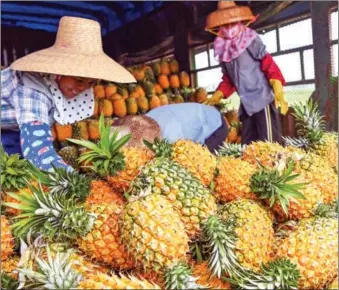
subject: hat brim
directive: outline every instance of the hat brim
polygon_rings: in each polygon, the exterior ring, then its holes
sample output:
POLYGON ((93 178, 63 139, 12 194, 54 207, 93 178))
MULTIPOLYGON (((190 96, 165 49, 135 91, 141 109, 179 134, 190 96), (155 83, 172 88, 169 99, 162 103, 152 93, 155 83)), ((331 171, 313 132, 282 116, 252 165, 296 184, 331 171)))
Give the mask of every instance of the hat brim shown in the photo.
POLYGON ((136 82, 135 78, 129 71, 109 57, 103 52, 95 55, 91 54, 75 53, 52 46, 52 47, 35 52, 28 55, 17 60, 11 64, 11 69, 19 71, 25 71, 56 74, 62 75, 82 77, 105 80, 120 83, 132 83, 136 82))
POLYGON ((205 30, 209 30, 215 28, 225 25, 242 21, 251 21, 255 19, 255 16, 254 16, 249 8, 244 6, 238 6, 227 9, 224 9, 215 11, 211 13, 207 16, 205 30))

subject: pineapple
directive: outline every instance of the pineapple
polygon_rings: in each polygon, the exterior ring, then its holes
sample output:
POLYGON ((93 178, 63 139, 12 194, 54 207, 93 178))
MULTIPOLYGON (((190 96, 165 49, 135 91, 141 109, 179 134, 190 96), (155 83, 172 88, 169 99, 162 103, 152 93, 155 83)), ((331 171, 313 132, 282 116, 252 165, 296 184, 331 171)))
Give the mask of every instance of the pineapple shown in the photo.
MULTIPOLYGON (((243 289, 289 289, 297 286, 300 276, 297 266, 286 259, 277 259, 261 266, 259 273, 243 267, 238 260, 236 255, 237 231, 236 220, 232 218, 224 220, 217 216, 210 216, 203 227, 203 234, 201 238, 202 244, 202 249, 207 253, 208 267, 213 278, 230 277, 229 282, 235 287, 243 289)), ((248 214, 244 211, 244 215, 248 214)))
POLYGON ((18 274, 17 270, 19 263, 19 257, 17 256, 13 256, 11 257, 5 261, 1 260, 1 289, 7 290, 17 289, 19 285, 18 278, 18 274))
POLYGON ((235 252, 238 261, 242 267, 256 271, 260 271, 261 264, 266 264, 271 261, 271 257, 273 248, 274 233, 273 228, 273 223, 269 215, 265 209, 257 203, 255 201, 243 199, 239 199, 226 204, 219 209, 218 213, 222 220, 227 220, 234 219, 235 232, 237 236, 235 247, 235 252))
MULTIPOLYGON (((24 159, 20 159, 19 154, 13 154, 9 156, 4 150, 0 143, 0 157, 1 179, 1 195, 2 201, 10 202, 14 200, 6 193, 11 192, 16 192, 20 193, 20 191, 25 190, 28 182, 32 182, 32 177, 31 173, 29 169, 29 162, 24 159)), ((16 215, 20 212, 16 209, 12 208, 7 210, 7 214, 16 215)))
POLYGON ((216 159, 214 155, 205 147, 201 145, 190 140, 179 140, 171 145, 164 139, 160 141, 159 139, 155 139, 153 144, 147 141, 144 141, 145 145, 150 149, 155 152, 156 156, 159 157, 163 156, 169 158, 177 163, 182 167, 189 171, 192 175, 198 179, 206 186, 210 185, 214 177, 216 166, 216 159))
POLYGON ((338 220, 333 218, 312 217, 301 221, 299 225, 289 232, 287 236, 277 240, 277 257, 287 257, 296 264, 301 274, 301 278, 298 287, 300 289, 322 289, 337 276, 338 268, 338 220))
POLYGON ((77 159, 78 159, 79 155, 78 151, 76 147, 77 146, 65 146, 67 147, 63 147, 58 153, 66 163, 74 168, 78 168, 79 166, 77 159))
POLYGON ((256 199, 256 197, 251 190, 249 181, 251 176, 255 173, 256 169, 253 165, 247 162, 237 158, 227 157, 220 157, 218 161, 217 170, 218 173, 214 180, 214 189, 217 200, 223 203, 231 201, 235 199, 241 198, 256 199))
POLYGON ((72 138, 77 139, 81 139, 88 140, 89 138, 87 127, 87 122, 85 121, 79 121, 72 124, 72 138))
POLYGON ((38 266, 38 271, 34 271, 29 269, 21 269, 20 272, 26 276, 31 282, 29 286, 34 286, 34 288, 61 289, 160 289, 159 286, 150 283, 146 281, 139 280, 133 277, 126 277, 122 275, 118 276, 113 274, 109 275, 102 272, 94 265, 87 263, 84 265, 75 264, 80 267, 75 267, 74 258, 71 250, 64 252, 59 252, 54 255, 53 256, 48 248, 47 253, 47 259, 35 258, 38 266))
POLYGON ((135 258, 138 264, 146 270, 150 269, 159 272, 174 263, 182 260, 186 261, 186 252, 188 252, 188 237, 185 231, 184 225, 181 221, 179 215, 175 210, 170 202, 164 197, 151 190, 150 192, 144 192, 140 193, 138 198, 130 198, 128 203, 124 209, 122 221, 122 239, 128 250, 135 258))
POLYGON ((273 143, 260 141, 258 141, 248 145, 247 145, 243 152, 243 160, 244 160, 254 165, 258 165, 258 161, 262 165, 266 167, 274 167, 276 162, 279 158, 280 155, 286 154, 286 149, 282 146, 277 143, 273 143))
POLYGON ((338 277, 336 277, 330 284, 327 288, 328 289, 338 290, 339 289, 338 284, 338 277))
POLYGON ((115 131, 110 137, 110 126, 105 126, 102 115, 99 121, 99 127, 101 138, 97 145, 89 141, 71 139, 70 141, 76 144, 86 147, 86 148, 91 149, 80 156, 79 161, 93 162, 93 166, 90 168, 97 174, 107 179, 114 189, 121 191, 127 190, 131 181, 132 181, 139 172, 140 168, 153 158, 153 154, 146 149, 129 147, 122 148, 129 140, 131 136, 130 134, 126 135, 120 139, 118 139, 118 131, 115 131))
POLYGON ((87 204, 77 203, 74 197, 69 197, 65 195, 59 195, 44 192, 42 188, 35 188, 31 186, 33 195, 23 193, 21 198, 18 194, 11 193, 12 197, 18 200, 22 199, 22 204, 18 205, 4 204, 7 206, 14 206, 22 210, 23 214, 17 217, 16 221, 13 225, 14 232, 19 237, 24 236, 30 229, 34 232, 39 232, 43 235, 55 241, 66 239, 75 242, 80 250, 88 257, 96 261, 107 264, 116 269, 128 269, 134 267, 134 261, 128 255, 120 239, 120 230, 118 224, 119 217, 122 210, 122 205, 101 203, 99 204, 87 204))
POLYGON ((214 199, 209 190, 205 187, 185 169, 180 166, 176 163, 167 159, 160 158, 156 158, 141 169, 141 173, 136 177, 132 184, 130 193, 137 197, 141 190, 145 190, 151 187, 152 193, 164 195, 173 205, 179 213, 188 234, 190 238, 193 238, 199 234, 200 230, 200 224, 212 214, 216 213, 216 205, 214 199))
POLYGON ((216 153, 218 157, 225 156, 237 158, 242 157, 243 152, 246 147, 240 144, 235 144, 227 143, 225 142, 218 150, 216 153))
POLYGON ((1 215, 1 261, 3 262, 5 261, 13 254, 14 250, 14 239, 12 235, 9 222, 5 215, 1 215))
POLYGON ((98 204, 102 203, 123 205, 125 202, 125 200, 121 194, 115 191, 108 183, 108 182, 101 180, 95 180, 91 182, 91 186, 90 193, 86 200, 86 204, 98 204))
POLYGON ((197 282, 201 285, 205 285, 213 289, 231 289, 231 287, 230 283, 226 282, 223 281, 223 280, 211 275, 207 262, 202 262, 193 266, 192 273, 194 277, 197 277, 197 282))
POLYGON ((125 147, 125 148, 120 149, 125 159, 125 166, 124 170, 119 171, 116 175, 112 176, 107 176, 108 181, 114 189, 120 192, 125 191, 129 189, 130 184, 140 172, 140 169, 151 160, 153 159, 153 155, 151 151, 144 148, 125 147))
POLYGON ((333 133, 325 132, 325 127, 324 116, 321 115, 317 104, 312 101, 310 98, 306 105, 300 102, 293 106, 295 112, 293 115, 296 120, 296 125, 298 138, 285 138, 286 144, 305 149, 325 158, 338 173, 338 133, 333 133))

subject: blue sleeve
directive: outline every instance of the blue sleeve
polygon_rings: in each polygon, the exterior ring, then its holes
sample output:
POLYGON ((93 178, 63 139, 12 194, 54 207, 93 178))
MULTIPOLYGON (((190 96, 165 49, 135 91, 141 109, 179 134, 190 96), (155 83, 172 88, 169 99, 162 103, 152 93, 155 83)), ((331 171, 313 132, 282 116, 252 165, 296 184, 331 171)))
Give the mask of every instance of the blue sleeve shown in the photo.
POLYGON ((252 57, 256 60, 260 60, 267 54, 266 47, 258 35, 247 48, 248 51, 252 57))
POLYGON ((68 171, 73 171, 73 168, 65 163, 62 158, 58 155, 54 149, 53 144, 53 139, 49 125, 45 123, 35 121, 33 122, 25 123, 20 126, 20 139, 22 151, 24 158, 28 160, 33 163, 37 167, 46 171, 53 171, 52 163, 56 167, 65 169, 68 171))

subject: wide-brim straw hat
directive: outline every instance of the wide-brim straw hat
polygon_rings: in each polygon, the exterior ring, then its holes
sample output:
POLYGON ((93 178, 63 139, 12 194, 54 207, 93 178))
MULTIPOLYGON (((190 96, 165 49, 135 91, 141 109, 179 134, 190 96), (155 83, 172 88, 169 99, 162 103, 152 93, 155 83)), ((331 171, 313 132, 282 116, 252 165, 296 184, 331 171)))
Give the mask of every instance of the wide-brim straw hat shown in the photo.
POLYGON ((249 7, 245 6, 238 6, 232 1, 219 1, 217 10, 211 13, 207 16, 205 29, 208 30, 224 25, 233 23, 241 21, 254 21, 255 17, 249 7))
POLYGON ((98 22, 91 20, 82 18, 65 16, 61 18, 55 42, 53 46, 30 54, 15 61, 11 66, 13 70, 34 72, 49 73, 59 75, 73 76, 90 78, 122 83, 137 82, 131 73, 104 53, 102 45, 101 28, 98 22))

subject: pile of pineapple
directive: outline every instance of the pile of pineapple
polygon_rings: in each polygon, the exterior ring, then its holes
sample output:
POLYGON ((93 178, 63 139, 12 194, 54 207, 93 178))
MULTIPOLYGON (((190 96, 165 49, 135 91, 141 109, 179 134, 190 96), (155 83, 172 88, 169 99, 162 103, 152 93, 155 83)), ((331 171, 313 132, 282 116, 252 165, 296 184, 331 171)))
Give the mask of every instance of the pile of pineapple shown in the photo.
POLYGON ((110 134, 110 128, 102 115, 99 120, 99 141, 95 142, 89 140, 67 139, 71 143, 87 148, 77 161, 89 170, 84 174, 57 169, 53 172, 43 172, 15 155, 9 156, 1 151, 1 182, 3 206, 1 220, 1 280, 3 289, 31 288, 46 289, 231 289, 337 289, 338 255, 338 178, 336 168, 333 164, 333 148, 339 149, 334 133, 324 133, 321 123, 316 129, 314 119, 319 111, 311 102, 299 112, 301 130, 299 139, 286 139, 286 146, 265 142, 256 142, 246 147, 227 143, 214 155, 205 147, 188 140, 180 140, 170 145, 166 140, 156 140, 152 143, 146 142, 147 149, 126 147, 129 134, 119 139, 117 133, 110 134), (309 142, 302 148, 293 146, 305 141, 309 142), (316 130, 320 140, 312 139, 316 130))

